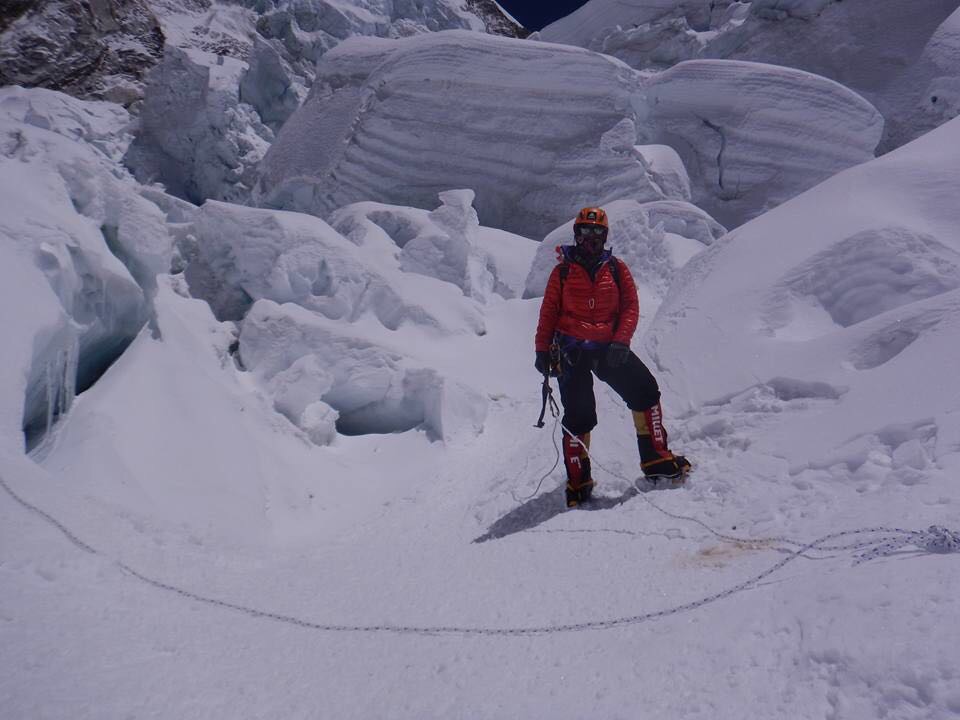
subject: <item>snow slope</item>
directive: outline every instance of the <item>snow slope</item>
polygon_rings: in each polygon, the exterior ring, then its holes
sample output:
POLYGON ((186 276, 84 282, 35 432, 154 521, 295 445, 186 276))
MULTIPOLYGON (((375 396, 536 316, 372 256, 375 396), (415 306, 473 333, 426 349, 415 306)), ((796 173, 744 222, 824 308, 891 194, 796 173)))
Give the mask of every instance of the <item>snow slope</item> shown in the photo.
POLYGON ((888 474, 903 481, 904 464, 922 468, 954 450, 960 427, 955 411, 960 398, 951 348, 955 347, 960 297, 960 245, 956 234, 960 213, 950 198, 960 179, 960 121, 953 121, 901 150, 844 172, 731 234, 698 258, 674 287, 648 338, 648 348, 669 379, 676 378, 691 408, 734 402, 745 394, 771 392, 779 397, 806 398, 826 405, 794 424, 789 431, 806 438, 801 446, 778 440, 776 451, 797 474, 808 468, 861 467, 872 443, 887 442, 895 458, 888 474), (907 461, 905 447, 915 453, 907 461))

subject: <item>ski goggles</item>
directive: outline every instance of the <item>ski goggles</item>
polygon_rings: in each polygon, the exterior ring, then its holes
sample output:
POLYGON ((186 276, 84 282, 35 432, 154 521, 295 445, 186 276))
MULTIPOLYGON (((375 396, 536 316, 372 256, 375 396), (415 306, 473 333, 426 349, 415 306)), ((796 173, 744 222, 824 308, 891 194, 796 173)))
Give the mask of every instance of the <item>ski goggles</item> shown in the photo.
POLYGON ((575 227, 575 235, 586 238, 595 237, 605 237, 607 234, 607 228, 599 225, 579 225, 575 227))

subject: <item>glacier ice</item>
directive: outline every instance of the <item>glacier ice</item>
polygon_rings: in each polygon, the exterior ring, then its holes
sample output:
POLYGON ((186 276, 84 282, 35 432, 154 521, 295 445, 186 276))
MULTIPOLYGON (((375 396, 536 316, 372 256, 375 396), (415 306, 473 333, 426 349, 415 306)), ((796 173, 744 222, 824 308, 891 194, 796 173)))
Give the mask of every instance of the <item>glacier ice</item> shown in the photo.
POLYGON ((173 195, 198 204, 207 198, 241 201, 247 197, 255 181, 256 167, 273 138, 273 132, 261 123, 253 107, 239 100, 240 77, 247 65, 233 58, 183 50, 168 45, 161 63, 149 74, 136 137, 126 156, 126 162, 141 183, 159 182, 173 195))
POLYGON ((253 106, 257 111, 263 123, 276 132, 297 108, 302 100, 301 95, 292 73, 285 64, 279 52, 270 44, 256 36, 247 60, 249 67, 242 75, 239 88, 239 100, 253 106))
POLYGON ((642 78, 617 60, 574 48, 454 31, 397 40, 351 38, 325 54, 309 97, 288 121, 266 155, 256 195, 258 204, 327 216, 339 207, 365 200, 424 208, 433 207, 437 193, 453 188, 470 188, 476 192, 475 205, 481 224, 539 238, 578 207, 625 197, 644 200, 666 199, 674 187, 657 183, 637 150, 636 101, 642 78))
POLYGON ((240 338, 240 354, 243 364, 274 397, 275 407, 308 434, 314 442, 331 442, 335 431, 346 435, 399 432, 421 427, 433 439, 450 440, 481 431, 486 414, 486 399, 475 390, 408 356, 399 343, 394 347, 387 338, 379 340, 361 324, 337 322, 293 304, 281 305, 262 299, 253 306, 243 322, 240 338))
POLYGON ((507 299, 521 295, 523 281, 537 244, 529 239, 500 230, 480 226, 472 202, 475 194, 470 190, 440 192, 441 206, 433 211, 366 201, 352 204, 337 210, 330 216, 330 224, 351 241, 387 256, 397 255, 401 271, 418 273, 450 282, 461 288, 465 294, 484 303, 493 293, 507 299))
POLYGON ((730 0, 592 0, 578 10, 535 34, 541 40, 575 45, 612 55, 639 69, 663 69, 690 59, 728 59, 775 64, 811 72, 841 83, 868 99, 887 120, 880 152, 895 148, 923 134, 955 115, 930 111, 926 90, 935 83, 942 87, 944 76, 929 59, 925 45, 948 36, 949 16, 957 10, 956 0, 925 0, 914 2, 841 2, 837 0, 756 0, 737 2, 730 0))
POLYGON ((384 327, 393 330, 406 323, 456 332, 483 332, 483 319, 476 303, 463 295, 462 290, 449 283, 401 272, 398 259, 350 241, 318 218, 302 214, 245 207, 210 200, 201 207, 185 247, 187 266, 185 273, 193 295, 209 301, 219 319, 241 320, 254 301, 265 298, 279 303, 295 303, 331 319, 352 322, 369 313, 384 327))
POLYGON ((157 273, 168 272, 174 251, 162 210, 144 197, 119 163, 129 138, 125 131, 130 119, 124 109, 110 103, 81 101, 56 92, 40 89, 0 88, 0 174, 5 190, 0 196, 0 233, 5 296, 1 304, 10 310, 12 329, 4 338, 6 372, 0 397, 0 424, 7 440, 25 430, 31 443, 47 431, 52 418, 70 407, 73 392, 87 389, 128 345, 148 319, 157 273))
POLYGON ((651 77, 646 86, 645 121, 641 126, 649 135, 647 140, 677 147, 690 175, 694 202, 727 226, 736 226, 796 195, 845 168, 871 159, 883 132, 883 119, 874 107, 859 95, 832 81, 802 71, 756 63, 718 60, 688 60, 651 77))
POLYGON ((687 200, 691 198, 726 225, 736 225, 801 192, 838 170, 871 158, 882 133, 882 118, 866 100, 832 81, 788 68, 732 61, 689 61, 657 74, 640 74, 605 56, 556 45, 453 32, 396 41, 361 39, 346 41, 325 56, 311 95, 286 124, 266 155, 255 196, 257 204, 327 216, 338 207, 363 200, 430 208, 435 194, 452 187, 473 188, 480 222, 531 237, 541 237, 580 207, 617 200, 687 200), (460 79, 469 69, 471 82, 460 79))

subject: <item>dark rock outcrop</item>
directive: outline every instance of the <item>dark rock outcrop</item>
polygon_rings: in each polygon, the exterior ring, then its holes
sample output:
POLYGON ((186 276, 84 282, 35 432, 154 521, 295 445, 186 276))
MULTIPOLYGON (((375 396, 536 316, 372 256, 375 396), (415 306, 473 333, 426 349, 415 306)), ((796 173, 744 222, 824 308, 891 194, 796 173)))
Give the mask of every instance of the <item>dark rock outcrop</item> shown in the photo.
POLYGON ((139 80, 163 55, 164 36, 158 21, 145 0, 15 0, 5 3, 0 11, 0 85, 38 86, 62 91, 79 97, 110 100, 129 105, 140 97, 139 80))

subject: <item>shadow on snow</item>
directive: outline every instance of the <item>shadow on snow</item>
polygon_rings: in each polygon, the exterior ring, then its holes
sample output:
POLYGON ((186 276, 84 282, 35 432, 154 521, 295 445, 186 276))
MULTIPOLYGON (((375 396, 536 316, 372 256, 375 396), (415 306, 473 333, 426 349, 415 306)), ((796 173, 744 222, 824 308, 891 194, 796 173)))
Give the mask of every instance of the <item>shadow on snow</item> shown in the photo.
MULTIPOLYGON (((485 533, 472 542, 479 543, 502 538, 534 528, 560 514, 568 511, 565 502, 564 488, 562 485, 552 491, 542 494, 516 507, 491 525, 485 533)), ((631 487, 618 496, 594 495, 591 500, 575 508, 576 511, 587 511, 606 510, 619 506, 640 492, 646 492, 655 488, 646 486, 642 482, 636 487, 631 487)))

